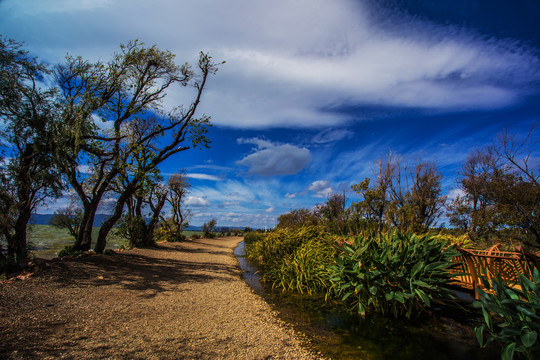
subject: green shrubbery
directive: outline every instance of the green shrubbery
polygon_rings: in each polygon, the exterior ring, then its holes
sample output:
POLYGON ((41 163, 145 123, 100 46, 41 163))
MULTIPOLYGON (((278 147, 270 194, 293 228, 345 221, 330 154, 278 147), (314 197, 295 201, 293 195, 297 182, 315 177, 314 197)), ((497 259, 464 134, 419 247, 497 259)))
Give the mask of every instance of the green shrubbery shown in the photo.
POLYGON ((450 298, 449 291, 444 287, 449 281, 452 275, 447 271, 454 266, 451 261, 452 257, 458 255, 450 248, 444 249, 444 243, 429 235, 419 236, 412 234, 393 233, 378 237, 357 237, 352 244, 344 246, 337 258, 336 263, 332 268, 333 272, 331 280, 333 284, 331 293, 341 296, 342 300, 353 301, 359 314, 363 316, 370 312, 408 318, 420 314, 431 306, 434 300, 450 298))
POLYGON ((248 237, 246 243, 246 253, 249 259, 261 265, 264 269, 263 280, 278 288, 297 291, 301 293, 326 293, 330 297, 338 297, 345 301, 354 303, 358 312, 363 316, 371 312, 398 317, 404 316, 408 318, 419 314, 431 307, 433 301, 452 297, 445 287, 452 275, 447 271, 454 266, 450 259, 457 254, 452 248, 445 249, 445 242, 431 236, 420 236, 394 233, 386 235, 358 237, 349 245, 326 232, 323 227, 309 226, 296 229, 279 229, 264 236, 256 233, 248 237))
POLYGON ((65 248, 59 252, 58 253, 58 257, 70 256, 75 257, 83 253, 83 251, 78 250, 74 250, 73 246, 65 246, 65 248))
POLYGON ((244 236, 243 240, 245 244, 251 244, 255 242, 259 241, 263 239, 263 234, 255 231, 250 231, 252 232, 249 232, 244 236))
POLYGON ((475 328, 477 338, 481 346, 485 346, 494 340, 502 346, 502 360, 512 359, 515 351, 528 359, 540 359, 540 342, 537 335, 540 330, 540 273, 536 268, 532 275, 533 281, 522 275, 518 278, 521 289, 508 287, 501 279, 494 279, 491 284, 485 281, 486 291, 479 290, 481 299, 473 305, 481 307, 484 316, 485 324, 475 328))
POLYGON ((263 279, 276 287, 310 293, 319 292, 325 292, 330 285, 329 278, 329 266, 333 263, 335 250, 333 237, 324 231, 322 227, 310 226, 297 229, 279 229, 263 237, 261 234, 249 233, 249 237, 246 243, 246 252, 248 259, 256 262, 264 268, 263 279))

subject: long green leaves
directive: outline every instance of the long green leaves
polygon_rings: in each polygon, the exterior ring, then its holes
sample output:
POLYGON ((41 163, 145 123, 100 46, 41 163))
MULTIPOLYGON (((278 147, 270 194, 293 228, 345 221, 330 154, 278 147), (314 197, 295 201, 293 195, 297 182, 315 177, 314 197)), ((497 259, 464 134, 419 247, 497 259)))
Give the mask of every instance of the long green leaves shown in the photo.
POLYGON ((331 236, 320 227, 314 226, 309 226, 296 229, 279 229, 263 237, 251 236, 246 244, 246 252, 248 259, 256 262, 264 268, 263 280, 271 283, 274 287, 306 293, 324 293, 330 285, 331 270, 329 266, 333 264, 336 250, 331 236))
POLYGON ((506 360, 511 360, 516 352, 528 359, 540 359, 540 343, 537 336, 540 331, 540 274, 538 270, 534 269, 532 281, 523 275, 519 275, 519 288, 511 288, 499 279, 493 279, 491 283, 485 281, 486 291, 478 290, 481 298, 474 305, 482 309, 485 324, 475 327, 475 333, 479 344, 483 347, 493 341, 497 342, 502 346, 501 359, 506 360), (495 316, 495 321, 491 318, 495 316))
POLYGON ((370 312, 397 317, 410 317, 420 313, 431 306, 434 300, 450 297, 450 293, 442 285, 447 284, 451 276, 448 271, 453 265, 451 261, 452 257, 458 255, 451 249, 443 249, 444 244, 430 236, 417 236, 413 234, 403 234, 393 233, 379 238, 371 237, 357 237, 352 245, 343 248, 336 261, 336 265, 332 266, 333 273, 331 278, 332 284, 331 293, 353 302, 359 314, 363 316, 370 312))

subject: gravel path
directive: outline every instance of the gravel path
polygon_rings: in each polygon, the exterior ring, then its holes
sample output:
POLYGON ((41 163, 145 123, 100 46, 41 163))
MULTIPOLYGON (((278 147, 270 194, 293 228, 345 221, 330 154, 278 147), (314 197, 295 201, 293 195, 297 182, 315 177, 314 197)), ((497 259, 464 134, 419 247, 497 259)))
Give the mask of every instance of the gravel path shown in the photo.
POLYGON ((240 237, 192 240, 180 243, 161 243, 158 248, 132 250, 107 256, 95 255, 72 261, 61 261, 41 265, 29 279, 0 283, 0 358, 5 359, 302 359, 313 359, 293 330, 278 319, 269 306, 244 283, 233 250, 241 238, 240 237))

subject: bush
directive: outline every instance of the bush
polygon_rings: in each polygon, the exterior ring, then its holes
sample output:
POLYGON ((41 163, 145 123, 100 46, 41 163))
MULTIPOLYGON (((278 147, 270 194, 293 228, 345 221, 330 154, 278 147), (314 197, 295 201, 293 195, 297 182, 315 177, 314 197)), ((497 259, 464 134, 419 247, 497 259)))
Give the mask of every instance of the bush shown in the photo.
POLYGON ((248 232, 244 237, 243 241, 244 241, 245 244, 251 244, 255 242, 259 241, 263 239, 263 234, 262 234, 258 232, 248 232))
POLYGON ((197 233, 194 234, 190 237, 194 240, 202 238, 201 237, 201 235, 197 233))
POLYGON ((184 234, 180 233, 179 234, 175 234, 168 237, 166 239, 167 242, 182 242, 186 240, 187 238, 184 234))
POLYGON ((324 292, 330 284, 329 279, 330 272, 329 266, 334 263, 334 238, 321 227, 315 226, 308 226, 296 229, 278 229, 265 236, 259 233, 253 232, 248 233, 244 238, 246 242, 246 253, 248 258, 262 266, 264 270, 263 280, 271 283, 275 287, 309 293, 324 292))
POLYGON ((75 257, 83 253, 83 251, 78 250, 74 250, 73 246, 65 246, 65 248, 58 253, 58 257, 62 257, 67 256, 75 257))
POLYGON ((486 291, 479 290, 480 300, 474 303, 475 307, 482 308, 485 323, 475 328, 476 337, 481 346, 484 347, 495 339, 502 347, 501 359, 506 360, 512 359, 515 351, 528 359, 540 359, 540 342, 537 335, 540 330, 540 274, 538 270, 534 269, 532 281, 523 275, 519 276, 519 288, 511 288, 500 279, 494 279, 491 284, 485 281, 486 291), (495 323, 492 314, 496 315, 501 321, 495 323))
POLYGON ((379 237, 357 237, 352 245, 345 245, 341 250, 336 261, 336 265, 332 267, 332 288, 328 295, 338 295, 344 300, 352 301, 359 314, 363 316, 370 312, 409 318, 413 315, 418 315, 430 308, 433 300, 452 297, 445 287, 452 275, 447 271, 454 266, 450 260, 458 254, 451 248, 444 249, 444 243, 429 235, 419 236, 410 233, 406 234, 393 233, 379 237))

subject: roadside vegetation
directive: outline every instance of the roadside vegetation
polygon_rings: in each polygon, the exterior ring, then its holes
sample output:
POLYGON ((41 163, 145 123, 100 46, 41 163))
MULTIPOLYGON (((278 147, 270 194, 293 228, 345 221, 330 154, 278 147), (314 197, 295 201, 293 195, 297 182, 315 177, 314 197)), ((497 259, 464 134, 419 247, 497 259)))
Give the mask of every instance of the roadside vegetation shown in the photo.
MULTIPOLYGON (((347 206, 345 194, 330 194, 326 202, 311 209, 301 208, 279 216, 276 229, 269 233, 249 233, 245 238, 247 257, 262 267, 264 281, 274 287, 306 294, 318 294, 344 303, 361 316, 378 315, 409 319, 431 314, 434 308, 454 303, 456 299, 448 289, 455 264, 451 259, 458 255, 453 244, 469 248, 485 248, 501 242, 504 248, 512 250, 518 244, 536 252, 540 247, 540 207, 540 192, 538 170, 532 161, 534 148, 533 129, 527 138, 519 139, 506 132, 500 135, 491 146, 472 151, 459 174, 459 195, 452 199, 442 194, 442 176, 434 163, 419 162, 411 166, 392 153, 376 164, 373 177, 351 187, 362 199, 347 206), (448 228, 438 222, 444 213, 452 227, 448 228)), ((540 279, 537 272, 532 277, 521 276, 521 289, 512 289, 496 279, 475 305, 483 310, 485 325, 477 327, 476 333, 481 346, 496 340, 501 345, 502 359, 511 359, 515 355, 533 360, 539 353, 538 329, 540 279)))

